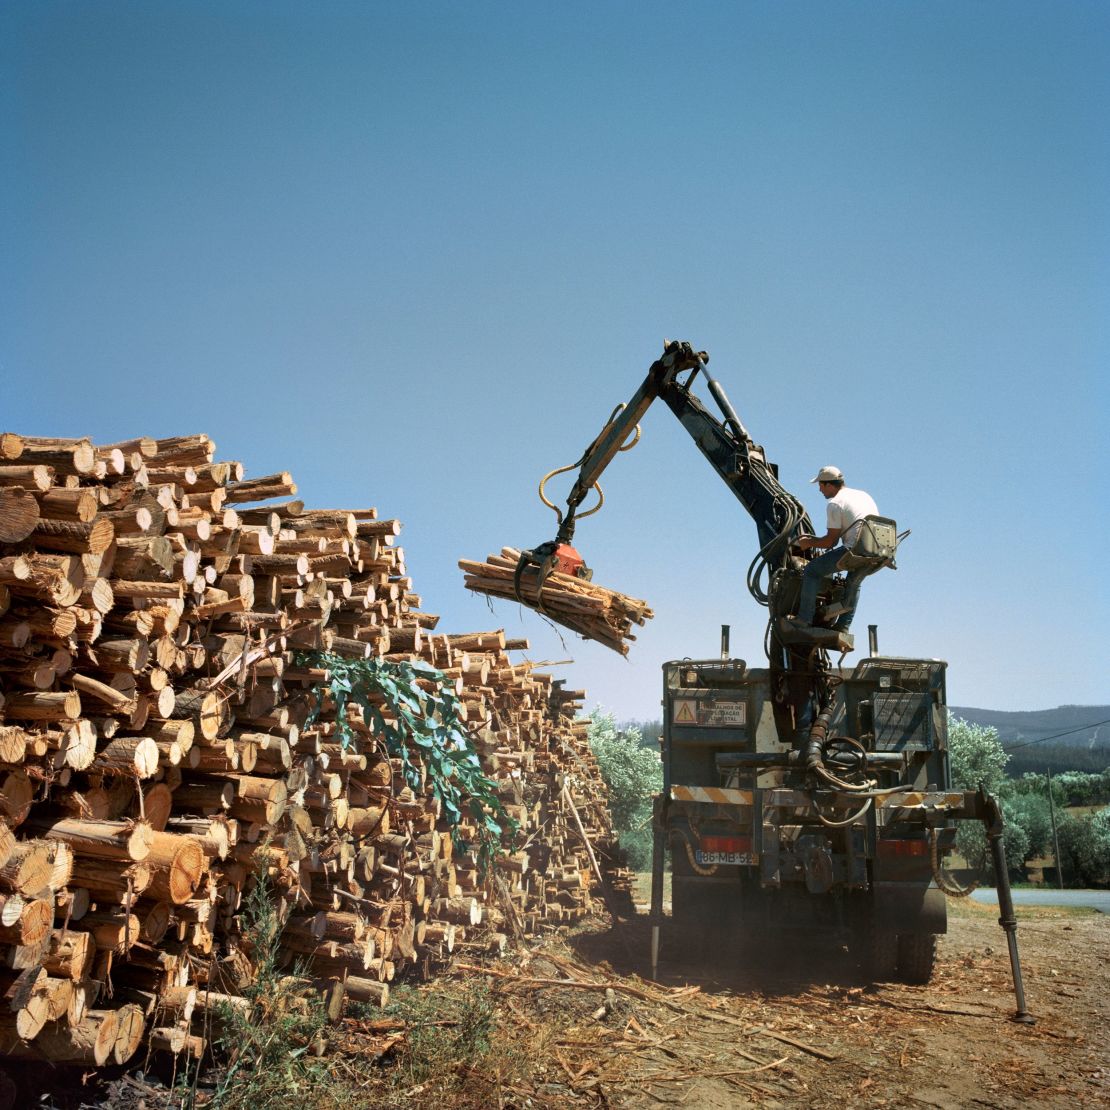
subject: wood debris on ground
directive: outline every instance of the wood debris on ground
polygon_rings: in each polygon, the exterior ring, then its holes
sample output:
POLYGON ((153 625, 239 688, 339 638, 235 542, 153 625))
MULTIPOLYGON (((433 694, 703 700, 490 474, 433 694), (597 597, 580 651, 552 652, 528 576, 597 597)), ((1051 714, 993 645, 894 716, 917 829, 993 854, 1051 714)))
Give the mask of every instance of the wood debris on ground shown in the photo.
POLYGON ((516 574, 521 552, 513 547, 503 547, 499 555, 490 554, 484 562, 460 560, 459 565, 464 572, 466 588, 493 597, 519 601, 587 639, 595 640, 623 655, 628 655, 630 641, 634 641, 633 626, 643 625, 655 615, 646 602, 604 587, 596 583, 558 572, 552 572, 540 582, 539 569, 534 565, 526 565, 519 577, 519 597, 516 590, 516 574))
POLYGON ((459 947, 504 949, 508 937, 581 920, 594 906, 596 850, 615 852, 603 787, 578 714, 583 696, 517 657, 527 642, 506 640, 503 631, 443 634, 417 594, 396 540, 401 524, 370 509, 306 510, 288 473, 245 479, 241 463, 219 461, 207 435, 108 444, 4 435, 0 439, 0 985, 0 1053, 88 1065, 127 1061, 141 1046, 200 1057, 216 1000, 229 1005, 255 974, 243 907, 254 885, 267 884, 280 922, 282 957, 307 960, 308 976, 329 995, 385 1004, 393 978, 407 968, 423 973, 459 947), (476 852, 489 804, 455 795, 450 812, 430 773, 441 754, 403 739, 404 707, 376 694, 369 716, 330 681, 347 660, 404 670, 418 697, 435 695, 436 714, 449 702, 500 811, 520 829, 516 843, 496 844, 491 868, 476 852))

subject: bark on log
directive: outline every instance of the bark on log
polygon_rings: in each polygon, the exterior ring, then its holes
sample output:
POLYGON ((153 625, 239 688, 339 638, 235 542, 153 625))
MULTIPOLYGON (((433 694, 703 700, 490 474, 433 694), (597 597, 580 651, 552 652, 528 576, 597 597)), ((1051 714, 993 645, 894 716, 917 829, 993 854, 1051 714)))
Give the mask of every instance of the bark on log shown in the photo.
POLYGON ((119 910, 99 910, 86 914, 82 921, 82 928, 89 933, 97 949, 120 954, 127 952, 140 938, 140 919, 134 914, 119 910))
POLYGON ((139 821, 111 821, 72 819, 64 819, 53 822, 33 822, 34 826, 45 838, 63 841, 78 854, 104 859, 126 860, 141 862, 150 854, 154 833, 147 823, 139 821))
POLYGON ((155 774, 159 765, 159 750, 157 744, 147 737, 129 737, 116 738, 99 751, 90 768, 93 772, 105 775, 115 775, 126 776, 141 780, 149 778, 155 774))
POLYGON ((29 490, 45 491, 50 488, 54 480, 54 468, 40 464, 38 465, 0 465, 0 486, 20 486, 29 490))
POLYGON ((345 984, 347 996, 355 1001, 374 1004, 383 1008, 389 1004, 390 990, 388 983, 352 975, 347 977, 345 984))
POLYGON ((122 905, 138 899, 148 888, 152 879, 151 871, 145 862, 136 863, 82 856, 69 886, 85 889, 98 904, 104 902, 122 905))
POLYGON ((78 691, 13 693, 7 695, 4 708, 7 717, 14 720, 29 721, 52 722, 77 719, 81 713, 81 699, 78 691))
POLYGON ((105 552, 113 542, 116 534, 112 523, 104 517, 99 517, 90 523, 86 523, 40 519, 27 539, 37 547, 50 551, 97 555, 105 552))
POLYGON ((18 1058, 47 1060, 53 1063, 103 1066, 111 1057, 118 1030, 119 1020, 114 1010, 87 1012, 79 1022, 73 1025, 56 1022, 45 1028, 29 1043, 5 1043, 0 1047, 7 1054, 18 1058))

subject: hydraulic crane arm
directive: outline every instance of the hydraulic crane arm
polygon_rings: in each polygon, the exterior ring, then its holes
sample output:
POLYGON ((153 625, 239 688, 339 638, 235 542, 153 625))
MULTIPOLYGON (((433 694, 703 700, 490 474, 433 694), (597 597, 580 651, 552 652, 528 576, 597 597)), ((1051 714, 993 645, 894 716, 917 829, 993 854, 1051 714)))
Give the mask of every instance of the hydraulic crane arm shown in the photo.
MULTIPOLYGON (((812 524, 801 503, 781 486, 774 466, 767 462, 763 448, 753 442, 718 382, 709 377, 706 352, 695 352, 688 342, 667 342, 663 356, 652 364, 643 383, 626 405, 620 407, 579 459, 577 479, 568 497, 566 511, 561 513, 556 545, 571 543, 577 511, 610 462, 631 438, 639 422, 656 399, 662 399, 681 422, 702 454, 755 521, 759 542, 758 563, 774 566, 782 562, 790 542, 801 534, 813 534, 812 524), (709 411, 691 389, 697 374, 704 375, 708 389, 720 411, 720 418, 709 411)), ((766 595, 757 583, 753 593, 766 604, 766 595)))
POLYGON ((627 403, 617 409, 575 464, 551 472, 540 484, 541 497, 558 515, 557 537, 522 553, 515 572, 515 593, 520 602, 527 604, 521 590, 525 574, 534 572, 538 608, 543 611, 543 583, 553 570, 587 579, 593 575, 572 545, 578 512, 592 488, 600 493, 599 478, 618 453, 633 445, 638 423, 657 398, 670 408, 716 473, 744 507, 756 525, 759 546, 747 572, 747 587, 755 600, 769 609, 764 645, 770 667, 772 699, 779 736, 804 736, 816 714, 831 698, 826 648, 844 651, 852 645, 850 636, 833 628, 811 628, 801 636, 783 628, 784 620, 796 612, 805 560, 790 549, 797 538, 815 533, 803 505, 779 483, 776 467, 768 462, 763 448, 754 442, 720 386, 707 372, 708 354, 694 350, 690 343, 666 341, 663 356, 652 364, 643 383, 627 403), (556 473, 578 471, 563 511, 544 496, 544 484, 556 473), (710 412, 691 388, 701 373, 721 415, 710 412))

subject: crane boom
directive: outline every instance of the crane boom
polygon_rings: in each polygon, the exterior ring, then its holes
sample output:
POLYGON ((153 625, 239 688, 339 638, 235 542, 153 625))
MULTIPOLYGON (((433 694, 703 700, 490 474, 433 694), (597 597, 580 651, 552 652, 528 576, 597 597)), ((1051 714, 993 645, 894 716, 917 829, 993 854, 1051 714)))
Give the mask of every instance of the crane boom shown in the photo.
POLYGON ((629 402, 619 408, 584 453, 578 464, 579 475, 568 497, 566 513, 562 517, 558 542, 569 543, 573 536, 575 513, 656 399, 663 400, 679 420, 707 461, 749 513, 756 525, 761 553, 770 561, 780 561, 791 540, 814 531, 803 506, 778 481, 777 468, 767 462, 763 448, 756 444, 743 426, 719 383, 708 376, 706 352, 696 352, 688 342, 667 342, 663 356, 650 366, 647 376, 629 402), (722 412, 720 418, 709 412, 691 388, 699 372, 705 376, 708 389, 722 412), (689 373, 684 382, 679 376, 689 373))
POLYGON ((707 373, 708 353, 695 350, 688 342, 666 341, 663 355, 651 365, 643 382, 628 402, 618 407, 575 464, 552 472, 541 483, 541 495, 560 517, 556 538, 522 553, 516 576, 518 600, 522 573, 529 564, 538 567, 540 584, 553 569, 587 578, 592 574, 572 544, 580 507, 618 453, 630 446, 641 419, 656 400, 661 399, 679 420, 709 464, 749 514, 756 525, 759 546, 747 573, 747 587, 756 601, 770 609, 764 642, 772 676, 772 694, 777 726, 782 736, 807 727, 828 700, 828 660, 824 648, 848 649, 852 642, 849 635, 829 629, 813 629, 803 642, 783 639, 780 619, 795 611, 805 559, 790 547, 801 535, 813 534, 812 523, 802 504, 780 484, 776 468, 744 427, 721 386, 707 373), (564 510, 557 509, 542 493, 549 477, 568 470, 578 470, 564 510), (711 413, 691 388, 700 373, 721 414, 711 413))

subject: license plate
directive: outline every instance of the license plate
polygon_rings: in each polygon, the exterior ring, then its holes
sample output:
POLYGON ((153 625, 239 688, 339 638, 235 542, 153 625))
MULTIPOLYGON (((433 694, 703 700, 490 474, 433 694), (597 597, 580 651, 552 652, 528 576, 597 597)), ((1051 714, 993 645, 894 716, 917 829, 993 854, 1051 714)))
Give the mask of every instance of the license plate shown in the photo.
POLYGON ((718 851, 708 852, 699 850, 695 852, 696 862, 700 865, 711 865, 715 864, 732 865, 750 865, 754 862, 751 854, 744 852, 722 852, 718 851))

